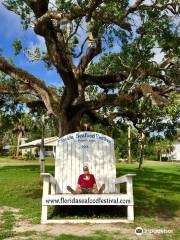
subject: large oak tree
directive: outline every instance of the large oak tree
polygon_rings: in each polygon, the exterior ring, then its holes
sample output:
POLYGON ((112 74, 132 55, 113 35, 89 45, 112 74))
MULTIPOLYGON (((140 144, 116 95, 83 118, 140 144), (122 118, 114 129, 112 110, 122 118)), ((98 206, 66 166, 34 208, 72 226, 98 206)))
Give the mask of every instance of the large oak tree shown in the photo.
POLYGON ((154 0, 150 1, 140 0, 133 1, 121 0, 76 0, 78 1, 60 0, 53 1, 47 0, 5 0, 3 2, 7 9, 16 13, 21 16, 24 27, 28 27, 32 26, 35 33, 43 37, 45 41, 47 52, 42 54, 34 54, 34 60, 37 56, 49 66, 55 67, 64 85, 63 91, 58 91, 54 88, 48 87, 45 82, 28 72, 11 63, 1 55, 0 58, 0 70, 11 78, 0 82, 0 93, 7 94, 23 95, 20 99, 25 102, 29 103, 33 99, 36 105, 42 103, 47 109, 48 113, 52 115, 55 120, 60 136, 79 130, 81 118, 84 114, 97 117, 96 111, 105 106, 112 107, 113 112, 115 107, 121 108, 122 115, 124 113, 123 108, 126 108, 139 99, 144 98, 151 100, 152 104, 160 106, 164 106, 167 102, 169 92, 176 89, 179 81, 177 74, 178 64, 179 39, 176 21, 179 11, 178 1, 174 0, 154 0), (111 51, 113 46, 118 53, 112 61, 118 68, 114 71, 110 61, 108 65, 105 60, 105 68, 103 72, 98 72, 97 68, 93 70, 93 60, 99 61, 100 57, 111 51), (153 54, 152 49, 156 46, 160 47, 165 54, 164 60, 160 64, 153 62, 153 54), (86 91, 92 86, 98 86, 98 93, 91 97, 87 97, 86 91))

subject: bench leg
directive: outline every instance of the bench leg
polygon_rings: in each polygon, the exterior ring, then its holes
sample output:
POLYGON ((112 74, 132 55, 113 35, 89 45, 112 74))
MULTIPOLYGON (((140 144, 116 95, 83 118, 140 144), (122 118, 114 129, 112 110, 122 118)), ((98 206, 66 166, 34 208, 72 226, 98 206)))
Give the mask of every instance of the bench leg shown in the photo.
POLYGON ((127 219, 130 221, 134 221, 134 205, 130 206, 128 206, 127 209, 127 219))
POLYGON ((41 224, 46 224, 47 222, 48 206, 42 206, 41 220, 41 224))

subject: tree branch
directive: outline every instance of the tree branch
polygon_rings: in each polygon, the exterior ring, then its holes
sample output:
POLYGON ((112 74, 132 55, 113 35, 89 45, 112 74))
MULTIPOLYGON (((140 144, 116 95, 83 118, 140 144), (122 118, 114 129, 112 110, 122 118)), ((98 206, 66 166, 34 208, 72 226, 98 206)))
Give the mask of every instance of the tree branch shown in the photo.
POLYGON ((89 43, 89 47, 86 54, 80 59, 80 62, 77 68, 78 72, 77 75, 82 76, 86 68, 93 58, 99 54, 102 50, 102 42, 101 37, 102 37, 99 31, 101 30, 96 28, 98 27, 96 25, 95 27, 93 20, 91 20, 91 21, 87 23, 87 32, 89 43))
POLYGON ((82 55, 84 47, 88 39, 88 37, 86 37, 86 38, 82 44, 81 47, 80 53, 74 57, 78 58, 82 55))
POLYGON ((97 12, 98 13, 93 14, 93 18, 96 20, 100 19, 99 18, 100 15, 101 17, 101 21, 102 23, 110 25, 110 24, 114 24, 125 30, 130 31, 131 31, 131 24, 127 22, 125 22, 123 17, 121 17, 113 16, 112 14, 105 12, 101 10, 97 12))
POLYGON ((167 100, 166 100, 156 92, 152 90, 152 87, 147 84, 142 84, 134 88, 130 93, 124 94, 113 94, 105 95, 101 94, 97 95, 96 100, 91 101, 87 101, 81 104, 76 105, 75 107, 79 107, 85 111, 91 110, 95 110, 99 109, 104 106, 116 106, 127 107, 135 101, 143 97, 150 100, 154 106, 165 106, 163 105, 167 104, 167 100))
POLYGON ((135 3, 128 8, 122 18, 123 18, 123 19, 129 15, 129 13, 132 13, 136 11, 137 9, 138 11, 138 7, 142 4, 141 3, 145 1, 146 0, 137 0, 135 3))
POLYGON ((125 18, 131 13, 135 12, 139 7, 144 0, 137 0, 134 4, 127 9, 123 15, 119 17, 114 15, 112 14, 114 13, 104 12, 103 10, 95 11, 93 12, 92 17, 97 20, 99 19, 99 16, 101 16, 101 21, 106 24, 114 24, 128 31, 131 31, 131 24, 127 22, 125 22, 125 18))
POLYGON ((45 0, 41 1, 43 0, 29 1, 25 0, 25 1, 27 4, 33 11, 37 19, 38 18, 40 17, 48 11, 48 8, 49 0, 45 0))
POLYGON ((120 73, 110 75, 106 75, 100 76, 95 75, 95 76, 87 74, 83 74, 83 78, 85 81, 86 86, 91 85, 97 85, 101 87, 101 88, 114 87, 112 86, 116 87, 117 85, 117 83, 122 82, 126 80, 128 76, 128 73, 122 72, 118 72, 120 73))
POLYGON ((71 21, 72 19, 71 14, 67 14, 57 11, 49 11, 47 12, 43 15, 37 19, 36 20, 34 23, 35 27, 35 31, 37 29, 43 24, 47 22, 52 19, 59 20, 59 21, 62 20, 71 21))
POLYGON ((101 47, 102 43, 101 35, 98 28, 94 26, 94 24, 93 19, 97 21, 99 21, 99 16, 101 16, 100 20, 102 23, 109 24, 115 24, 126 30, 131 31, 131 24, 124 22, 124 20, 128 15, 128 14, 133 12, 137 10, 139 6, 144 0, 138 0, 134 5, 129 7, 123 16, 119 17, 115 16, 110 13, 102 11, 104 10, 95 11, 96 7, 102 2, 100 1, 95 1, 94 5, 90 9, 91 15, 90 13, 91 18, 87 17, 88 25, 88 33, 90 37, 89 38, 91 42, 90 47, 85 55, 82 57, 78 66, 79 74, 81 75, 85 70, 87 66, 91 61, 94 57, 101 53, 102 49, 101 47))
POLYGON ((110 124, 110 123, 109 119, 101 116, 96 111, 92 110, 90 111, 84 112, 84 114, 87 114, 90 119, 91 122, 94 123, 100 123, 104 126, 109 126, 110 124))
POLYGON ((44 103, 41 99, 33 100, 31 100, 33 99, 26 96, 19 96, 17 97, 16 98, 16 102, 22 102, 26 104, 27 106, 28 107, 32 109, 39 108, 45 108, 45 104, 44 103))
POLYGON ((31 94, 35 95, 35 93, 29 86, 25 85, 12 86, 5 86, 3 83, 3 86, 0 82, 0 93, 5 94, 31 94))
POLYGON ((158 1, 153 2, 155 3, 149 4, 148 3, 146 4, 140 5, 144 8, 143 9, 147 8, 145 9, 149 9, 153 7, 161 11, 162 11, 166 10, 165 11, 169 10, 170 12, 171 13, 175 15, 178 15, 180 13, 180 9, 178 0, 173 0, 172 2, 168 3, 161 3, 158 1))
POLYGON ((55 20, 62 21, 63 19, 63 24, 65 24, 65 23, 76 19, 81 17, 85 16, 85 12, 80 8, 74 8, 72 12, 71 10, 71 13, 66 13, 58 11, 48 11, 43 15, 42 15, 34 22, 35 26, 35 28, 39 28, 42 25, 50 20, 54 19, 55 20))
POLYGON ((91 18, 93 13, 100 4, 103 3, 103 0, 93 0, 91 5, 90 6, 88 10, 87 21, 90 21, 91 18))
POLYGON ((47 108, 50 112, 54 112, 53 103, 55 100, 48 89, 47 88, 42 80, 39 79, 34 76, 26 71, 11 64, 4 58, 1 55, 0 57, 0 71, 1 71, 10 76, 19 82, 20 82, 27 86, 27 89, 29 86, 29 89, 33 89, 34 93, 35 93, 42 98, 47 108))
POLYGON ((79 21, 76 25, 75 30, 68 36, 66 40, 66 45, 70 39, 76 34, 80 25, 80 23, 79 21))
POLYGON ((35 33, 39 34, 45 38, 47 48, 49 57, 51 61, 57 69, 63 80, 66 86, 68 77, 72 79, 74 79, 73 71, 71 70, 75 67, 73 66, 71 53, 68 49, 65 42, 65 37, 61 31, 57 31, 57 30, 53 24, 53 23, 52 19, 57 20, 63 20, 64 18, 68 19, 70 17, 71 20, 75 18, 77 14, 80 14, 80 10, 78 6, 76 5, 73 9, 71 14, 67 14, 57 11, 48 11, 48 8, 49 0, 38 0, 34 1, 26 1, 28 5, 33 11, 36 17, 36 21, 34 23, 35 27, 34 28, 35 33))
POLYGON ((127 119, 132 121, 133 122, 137 122, 135 121, 139 118, 143 118, 141 117, 143 116, 141 112, 136 112, 136 111, 123 109, 123 110, 117 112, 113 112, 108 115, 108 119, 109 118, 112 120, 116 119, 118 117, 123 117, 127 118, 127 119))

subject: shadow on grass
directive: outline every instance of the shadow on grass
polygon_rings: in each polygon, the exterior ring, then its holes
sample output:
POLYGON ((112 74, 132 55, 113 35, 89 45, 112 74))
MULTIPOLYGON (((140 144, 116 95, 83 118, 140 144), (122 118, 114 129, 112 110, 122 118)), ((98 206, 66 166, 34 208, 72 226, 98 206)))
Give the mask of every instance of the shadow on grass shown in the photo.
MULTIPOLYGON (((179 177, 176 170, 174 172, 164 169, 155 169, 147 167, 142 171, 138 172, 135 168, 130 170, 121 168, 123 166, 117 167, 117 177, 130 172, 138 174, 133 178, 134 186, 135 216, 159 217, 165 219, 172 219, 177 216, 177 212, 179 205, 179 197, 178 193, 180 188, 179 177)), ((39 175, 39 165, 26 165, 22 166, 7 166, 0 168, 0 175, 3 183, 1 191, 2 191, 1 202, 8 202, 12 205, 14 201, 19 201, 18 206, 22 204, 29 206, 33 205, 35 202, 41 202, 42 184, 42 179, 39 175)), ((56 207, 52 215, 53 219, 57 215, 64 218, 68 217, 73 218, 79 217, 83 218, 92 217, 112 218, 121 217, 126 217, 126 207, 108 206, 66 206, 62 207, 56 207)), ((54 172, 54 166, 46 166, 46 172, 53 174, 54 172)))
MULTIPOLYGON (((180 203, 178 196, 180 188, 180 183, 179 181, 180 175, 173 173, 169 173, 167 172, 163 173, 148 167, 145 170, 141 171, 134 169, 130 172, 138 174, 133 178, 134 193, 135 209, 135 216, 158 217, 162 218, 165 220, 171 218, 176 217, 177 213, 176 213, 179 207, 180 203)), ((128 173, 118 168, 117 171, 117 175, 120 176, 128 173)))
POLYGON ((55 206, 55 207, 50 217, 51 218, 87 218, 126 218, 126 211, 127 213, 126 207, 122 206, 55 206))
POLYGON ((36 199, 40 199, 42 196, 42 190, 39 188, 35 189, 33 189, 30 191, 26 193, 25 192, 25 197, 30 198, 34 200, 36 199))

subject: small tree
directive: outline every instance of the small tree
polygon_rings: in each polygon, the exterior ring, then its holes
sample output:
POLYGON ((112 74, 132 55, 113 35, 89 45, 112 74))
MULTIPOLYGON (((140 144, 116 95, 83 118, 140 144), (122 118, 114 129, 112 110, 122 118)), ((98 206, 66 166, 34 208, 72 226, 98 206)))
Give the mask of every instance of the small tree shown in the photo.
POLYGON ((173 151, 173 147, 171 142, 166 139, 162 139, 156 143, 155 146, 155 152, 156 152, 158 156, 158 160, 161 161, 162 161, 162 155, 165 154, 166 154, 167 159, 170 160, 169 157, 170 153, 173 151))

